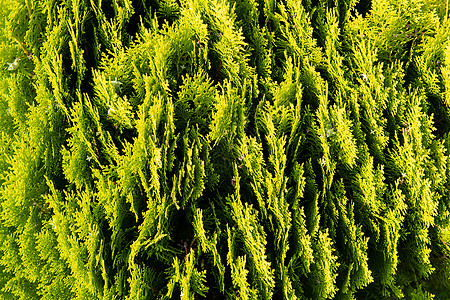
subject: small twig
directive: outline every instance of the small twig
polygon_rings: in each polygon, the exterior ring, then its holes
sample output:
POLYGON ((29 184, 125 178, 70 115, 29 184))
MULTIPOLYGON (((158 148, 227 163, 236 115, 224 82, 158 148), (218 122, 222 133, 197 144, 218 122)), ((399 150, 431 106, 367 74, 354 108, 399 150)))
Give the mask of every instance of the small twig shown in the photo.
POLYGON ((28 12, 28 16, 31 20, 31 14, 32 14, 30 5, 28 0, 25 0, 28 12))
POLYGON ((30 54, 28 51, 27 51, 23 45, 23 43, 22 43, 15 37, 14 36, 15 41, 19 44, 20 47, 26 55, 28 58, 30 54))
POLYGON ((191 250, 194 242, 195 242, 196 238, 195 236, 194 238, 190 244, 189 248, 189 252, 191 250))

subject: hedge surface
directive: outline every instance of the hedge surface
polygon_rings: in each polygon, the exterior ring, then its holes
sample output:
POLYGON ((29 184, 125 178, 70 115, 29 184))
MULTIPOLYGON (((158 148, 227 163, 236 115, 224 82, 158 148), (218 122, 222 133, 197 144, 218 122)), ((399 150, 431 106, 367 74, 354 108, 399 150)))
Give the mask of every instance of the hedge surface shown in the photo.
POLYGON ((450 161, 450 27, 448 1, 436 0, 301 0, 24 0, 0 0, 0 298, 13 299, 450 299, 450 161))

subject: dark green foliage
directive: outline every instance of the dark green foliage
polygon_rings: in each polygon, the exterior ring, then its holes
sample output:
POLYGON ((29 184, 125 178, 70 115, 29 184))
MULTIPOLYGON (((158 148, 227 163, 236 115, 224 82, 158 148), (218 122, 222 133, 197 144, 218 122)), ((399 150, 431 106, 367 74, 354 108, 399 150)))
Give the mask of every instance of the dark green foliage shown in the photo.
POLYGON ((450 298, 450 172, 448 154, 450 147, 450 30, 448 1, 432 0, 325 1, 190 0, 20 1, 2 0, 0 14, 0 169, 0 298, 5 299, 434 299, 450 298))

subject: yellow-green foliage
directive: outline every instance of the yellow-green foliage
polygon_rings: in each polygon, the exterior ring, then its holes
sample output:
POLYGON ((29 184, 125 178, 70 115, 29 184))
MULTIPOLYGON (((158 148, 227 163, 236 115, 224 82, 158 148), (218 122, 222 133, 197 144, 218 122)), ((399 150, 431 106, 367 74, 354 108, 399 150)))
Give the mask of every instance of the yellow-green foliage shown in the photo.
POLYGON ((324 1, 264 0, 0 0, 0 299, 342 299, 450 299, 450 190, 449 156, 450 140, 450 28, 448 1, 430 0, 324 1))

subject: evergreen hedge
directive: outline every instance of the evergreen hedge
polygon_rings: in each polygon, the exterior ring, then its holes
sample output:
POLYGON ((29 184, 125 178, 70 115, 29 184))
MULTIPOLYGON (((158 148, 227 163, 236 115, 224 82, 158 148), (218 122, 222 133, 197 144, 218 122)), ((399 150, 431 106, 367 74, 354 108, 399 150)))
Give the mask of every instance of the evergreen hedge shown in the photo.
POLYGON ((3 299, 449 299, 450 281, 450 179, 448 153, 450 146, 450 26, 448 0, 279 0, 0 0, 0 22, 0 286, 3 299))

